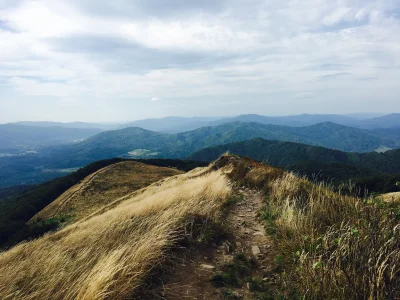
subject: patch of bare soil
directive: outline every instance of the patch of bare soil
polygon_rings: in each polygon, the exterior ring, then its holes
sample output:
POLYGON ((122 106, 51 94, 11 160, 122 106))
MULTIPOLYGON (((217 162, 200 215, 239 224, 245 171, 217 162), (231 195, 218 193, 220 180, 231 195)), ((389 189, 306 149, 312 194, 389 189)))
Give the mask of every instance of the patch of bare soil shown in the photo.
POLYGON ((259 217, 259 213, 263 206, 264 196, 261 192, 242 188, 237 192, 241 199, 235 202, 228 212, 225 226, 228 232, 226 237, 202 248, 192 249, 188 251, 182 251, 168 275, 163 276, 156 288, 149 290, 149 295, 141 299, 208 299, 270 299, 263 296, 267 292, 261 288, 274 283, 273 268, 275 255, 273 241, 271 237, 267 235, 262 221, 259 217))

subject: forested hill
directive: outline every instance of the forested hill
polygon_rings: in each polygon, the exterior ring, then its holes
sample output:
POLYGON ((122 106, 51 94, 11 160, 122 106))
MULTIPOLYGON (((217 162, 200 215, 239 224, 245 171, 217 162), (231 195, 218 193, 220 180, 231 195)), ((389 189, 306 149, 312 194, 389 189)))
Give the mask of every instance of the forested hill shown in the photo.
POLYGON ((307 162, 316 162, 324 164, 343 164, 359 168, 362 174, 371 175, 372 171, 385 173, 400 174, 400 149, 388 151, 384 153, 371 152, 369 153, 351 153, 298 143, 288 142, 274 141, 259 138, 245 141, 226 144, 203 149, 188 157, 193 160, 210 161, 216 159, 223 153, 228 152, 249 157, 256 160, 266 162, 272 165, 288 168, 296 165, 298 166, 307 162))
MULTIPOLYGON (((41 149, 39 153, 33 153, 19 157, 8 157, 0 158, 0 185, 4 187, 25 184, 35 184, 61 175, 57 172, 83 166, 95 161, 114 157, 133 158, 184 158, 201 149, 234 142, 238 142, 256 138, 284 141, 296 142, 328 148, 354 152, 369 152, 377 149, 400 148, 400 140, 391 131, 387 134, 361 129, 344 126, 329 122, 303 127, 292 127, 254 123, 235 122, 216 126, 203 127, 192 131, 175 134, 168 134, 151 131, 136 127, 119 130, 103 132, 78 143, 41 149)), ((392 167, 391 163, 388 167, 392 167)))
POLYGON ((72 159, 82 159, 86 163, 94 160, 117 156, 123 156, 136 149, 145 149, 149 151, 152 157, 175 158, 185 157, 200 149, 221 144, 247 140, 254 138, 261 138, 273 140, 299 142, 307 144, 345 151, 358 152, 369 152, 382 147, 395 148, 400 147, 400 140, 391 135, 379 134, 371 131, 344 126, 329 122, 303 127, 292 127, 254 123, 235 122, 213 127, 203 127, 195 130, 177 134, 168 134, 151 131, 135 127, 101 133, 82 142, 68 147, 54 148, 52 152, 54 156, 63 156, 64 160, 72 159))

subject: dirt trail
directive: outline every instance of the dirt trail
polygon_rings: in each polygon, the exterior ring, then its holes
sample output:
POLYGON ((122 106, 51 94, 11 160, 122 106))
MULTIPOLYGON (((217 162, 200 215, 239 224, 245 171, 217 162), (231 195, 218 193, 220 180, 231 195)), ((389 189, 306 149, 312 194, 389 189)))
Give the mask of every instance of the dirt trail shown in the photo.
POLYGON ((257 261, 257 265, 251 269, 251 277, 270 282, 275 279, 267 277, 271 273, 273 266, 273 259, 275 256, 272 239, 266 233, 263 224, 258 215, 263 206, 264 196, 261 192, 246 189, 242 188, 237 193, 243 198, 234 204, 227 216, 226 224, 231 236, 228 238, 219 242, 219 245, 214 244, 204 248, 192 250, 191 253, 182 256, 179 263, 175 265, 172 275, 169 275, 167 280, 149 297, 142 298, 145 299, 205 299, 209 300, 230 299, 255 299, 252 291, 252 283, 246 282, 242 282, 240 287, 236 286, 229 286, 229 296, 223 294, 223 288, 217 288, 211 283, 210 279, 216 274, 223 272, 224 266, 234 261, 235 257, 239 254, 243 254, 247 257, 257 261))

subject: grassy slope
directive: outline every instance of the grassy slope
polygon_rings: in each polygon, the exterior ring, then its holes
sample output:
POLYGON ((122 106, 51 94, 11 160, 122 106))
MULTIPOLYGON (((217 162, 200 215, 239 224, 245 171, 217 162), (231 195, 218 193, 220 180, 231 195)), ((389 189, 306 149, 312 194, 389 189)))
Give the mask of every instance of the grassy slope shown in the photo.
MULTIPOLYGON (((23 193, 5 201, 0 201, 0 248, 11 245, 25 239, 39 236, 49 230, 55 229, 58 225, 58 219, 51 223, 33 224, 27 225, 27 222, 36 214, 70 188, 91 174, 107 166, 123 161, 122 159, 109 159, 95 162, 68 175, 39 185, 23 193)), ((190 161, 166 160, 158 159, 160 160, 141 161, 149 165, 176 168, 186 171, 193 169, 195 167, 203 164, 190 161)))
POLYGON ((235 164, 234 171, 229 174, 231 179, 242 185, 264 190, 266 199, 264 208, 259 215, 264 218, 267 231, 274 237, 278 254, 275 258, 275 270, 276 286, 275 295, 271 294, 271 299, 394 299, 400 298, 400 207, 398 202, 386 203, 374 198, 359 199, 356 195, 350 196, 332 190, 329 185, 312 183, 306 179, 267 166, 248 159, 244 159, 233 155, 225 155, 216 164, 220 166, 235 164))
POLYGON ((0 298, 39 299, 123 299, 131 296, 139 287, 151 269, 162 261, 166 251, 174 242, 193 216, 206 220, 216 220, 220 213, 220 208, 230 192, 226 177, 219 171, 199 176, 204 170, 194 172, 165 180, 161 185, 153 185, 144 191, 122 201, 110 205, 110 210, 97 213, 86 219, 69 226, 62 230, 34 241, 22 244, 6 252, 0 254, 0 298))
MULTIPOLYGON (((0 254, 0 298, 38 299, 122 299, 141 296, 137 293, 156 266, 163 265, 171 247, 178 241, 190 233, 195 219, 202 220, 203 225, 224 220, 222 207, 237 186, 245 186, 263 191, 266 197, 265 206, 260 215, 264 218, 268 232, 272 232, 279 254, 275 259, 274 278, 276 278, 270 298, 282 298, 339 299, 395 299, 399 297, 400 239, 398 228, 399 209, 371 199, 364 200, 334 192, 327 186, 314 184, 304 179, 255 161, 233 155, 225 155, 208 168, 198 169, 186 174, 165 179, 161 184, 154 184, 142 191, 116 201, 86 218, 59 231, 30 242, 21 244, 6 252, 0 254)), ((189 281, 180 284, 190 285, 189 281)))
POLYGON ((84 178, 102 168, 121 161, 120 159, 112 159, 95 162, 62 178, 55 179, 37 186, 32 189, 27 191, 8 200, 0 202, 0 246, 3 246, 9 242, 17 242, 25 237, 16 237, 21 231, 26 232, 30 230, 27 227, 26 222, 42 209, 64 192, 84 178))
POLYGON ((46 220, 50 218, 60 218, 64 216, 70 216, 70 221, 80 219, 103 207, 113 201, 119 198, 149 185, 164 178, 180 174, 183 172, 169 168, 164 168, 148 165, 134 161, 125 161, 104 168, 86 177, 82 182, 75 185, 61 195, 33 217, 33 221, 39 219, 46 220))

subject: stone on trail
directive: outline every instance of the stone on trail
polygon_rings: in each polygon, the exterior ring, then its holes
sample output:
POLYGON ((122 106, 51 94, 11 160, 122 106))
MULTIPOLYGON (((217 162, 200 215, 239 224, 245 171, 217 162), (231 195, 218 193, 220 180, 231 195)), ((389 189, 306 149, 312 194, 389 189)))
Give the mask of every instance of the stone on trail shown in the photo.
POLYGON ((259 231, 254 233, 253 232, 253 236, 264 236, 264 233, 259 231))
POLYGON ((255 256, 259 256, 257 255, 261 254, 261 252, 258 246, 256 245, 255 244, 252 248, 252 254, 255 256))
POLYGON ((205 264, 201 264, 200 267, 204 269, 212 270, 215 269, 215 266, 205 264))

